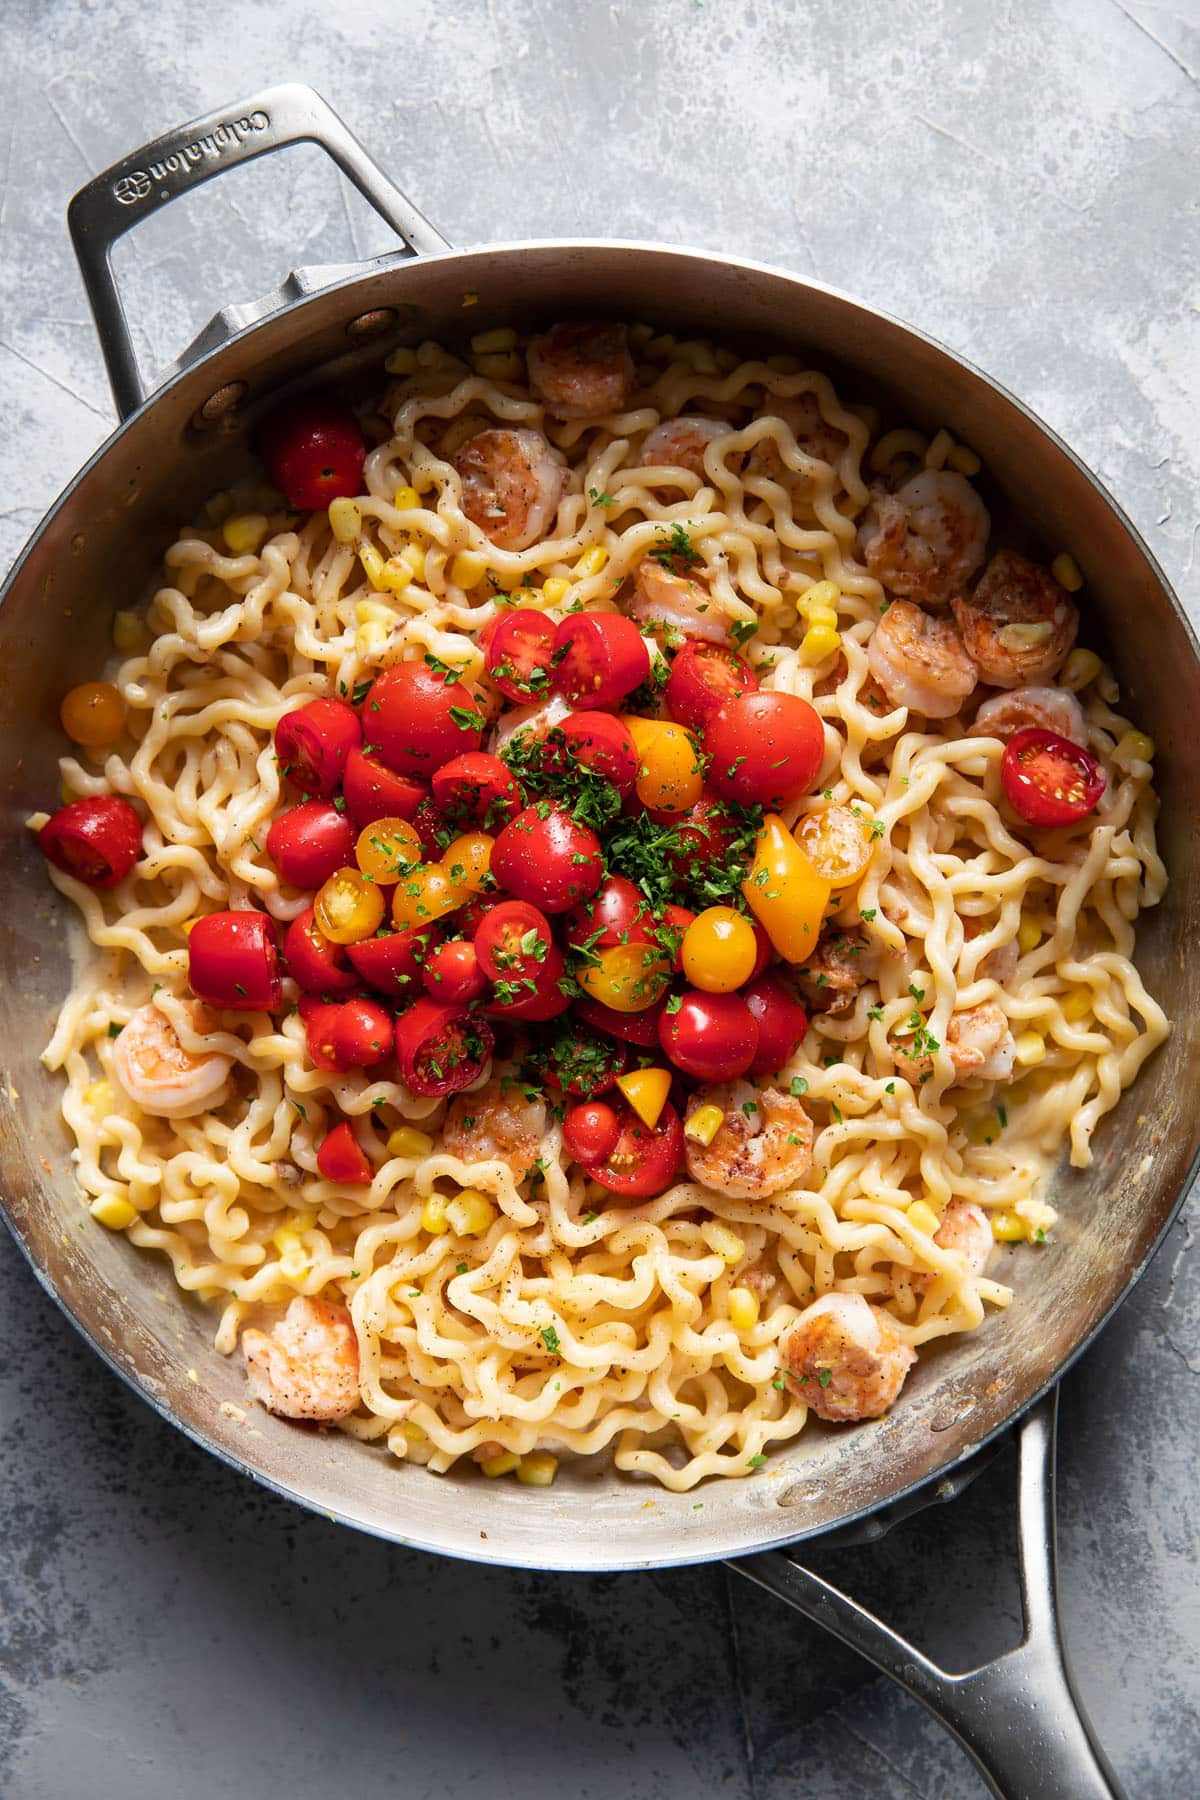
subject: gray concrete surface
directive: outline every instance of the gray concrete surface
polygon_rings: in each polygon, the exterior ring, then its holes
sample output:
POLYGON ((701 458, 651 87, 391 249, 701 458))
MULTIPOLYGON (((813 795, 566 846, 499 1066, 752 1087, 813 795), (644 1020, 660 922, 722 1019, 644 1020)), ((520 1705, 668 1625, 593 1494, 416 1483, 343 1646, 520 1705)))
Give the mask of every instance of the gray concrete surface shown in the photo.
MULTIPOLYGON (((543 0, 258 1, 219 11, 174 0, 9 0, 0 9, 0 566, 7 565, 57 490, 112 424, 105 379, 65 237, 64 202, 88 175, 156 131, 276 78, 306 78, 322 89, 451 239, 612 233, 727 248, 817 275, 916 320, 993 371, 1060 429, 1119 495, 1192 605, 1199 608, 1196 420, 1200 393, 1196 170, 1200 144, 1200 14, 1193 0, 1007 2, 620 0, 594 7, 543 0)), ((0 1238, 0 1374, 4 1408, 0 1590, 4 1668, 0 1792, 17 1800, 223 1800, 227 1796, 542 1796, 970 1800, 984 1791, 963 1755, 917 1707, 820 1634, 720 1570, 555 1579, 456 1566, 354 1537, 251 1488, 170 1432, 93 1359, 0 1238)), ((1183 1223, 1130 1305, 1065 1385, 1060 1515, 1064 1612, 1081 1688, 1120 1774, 1137 1800, 1184 1800, 1200 1791, 1200 1626, 1194 1448, 1200 1428, 1200 1273, 1183 1223)), ((162 366, 219 302, 265 290, 291 265, 385 248, 386 234, 307 149, 274 166, 237 173, 148 225, 118 256, 146 365, 162 366)), ((823 1561, 944 1657, 965 1664, 1014 1633, 1009 1470, 1001 1463, 949 1513, 919 1518, 883 1545, 823 1561)))

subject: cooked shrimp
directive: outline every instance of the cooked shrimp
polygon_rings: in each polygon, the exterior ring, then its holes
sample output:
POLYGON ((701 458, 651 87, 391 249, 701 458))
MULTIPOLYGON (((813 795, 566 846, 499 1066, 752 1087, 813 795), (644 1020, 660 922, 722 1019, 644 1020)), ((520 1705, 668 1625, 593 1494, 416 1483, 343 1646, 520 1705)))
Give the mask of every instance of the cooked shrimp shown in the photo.
POLYGON ((547 1105, 543 1098, 527 1100, 523 1088, 515 1082, 505 1087, 497 1076, 475 1091, 458 1095, 451 1101, 442 1130, 443 1149, 468 1164, 499 1160, 509 1165, 516 1183, 525 1180, 533 1170, 543 1149, 547 1123, 547 1105))
MULTIPOLYGON (((227 1054, 191 1052, 184 1048, 165 1014, 151 1002, 136 1010, 112 1046, 112 1070, 124 1092, 143 1112, 165 1118, 188 1117, 215 1107, 222 1100, 233 1061, 227 1054)), ((196 1001, 183 1002, 193 1030, 201 1035, 211 1031, 215 1022, 210 1012, 196 1001)))
POLYGON ((550 533, 566 477, 561 456, 537 430, 492 428, 474 434, 461 445, 453 459, 462 483, 462 511, 498 548, 519 552, 550 533))
POLYGON ((513 738, 520 733, 530 733, 534 738, 543 739, 572 711, 571 703, 555 692, 548 700, 523 707, 506 707, 494 729, 489 742, 490 749, 497 754, 513 738))
POLYGON ((890 1315, 857 1293, 831 1292, 809 1305, 779 1344, 786 1377, 796 1392, 818 1416, 832 1423, 879 1417, 894 1403, 917 1355, 898 1333, 890 1315))
POLYGON ((699 1089, 688 1098, 687 1119, 704 1106, 717 1105, 724 1113, 724 1121, 709 1144, 686 1138, 687 1167, 691 1179, 734 1199, 762 1200, 804 1181, 812 1162, 813 1122, 799 1101, 771 1087, 759 1090, 744 1081, 699 1089))
POLYGON ((810 1011, 836 1015, 850 1008, 860 989, 870 977, 871 947, 861 932, 828 927, 820 934, 813 955, 795 974, 796 983, 805 995, 810 1011))
POLYGON ((949 620, 934 618, 910 601, 893 601, 881 618, 868 643, 868 668, 894 706, 902 705, 931 718, 946 718, 956 713, 977 684, 978 673, 955 626, 949 620))
MULTIPOLYGON (((844 433, 824 419, 815 393, 806 392, 789 399, 765 401, 771 408, 770 416, 778 417, 791 431, 801 452, 817 460, 836 465, 849 441, 844 433)), ((785 464, 774 439, 766 438, 756 444, 749 457, 748 472, 763 474, 774 480, 801 487, 808 485, 809 477, 799 475, 785 464)))
POLYGON ((869 571, 890 593, 930 605, 943 605, 982 565, 990 529, 990 515, 968 480, 952 470, 921 470, 893 493, 878 487, 858 529, 858 547, 869 571))
POLYGON ((982 678, 994 686, 1011 689, 1048 680, 1062 666, 1074 643, 1079 621, 1078 610, 1067 592, 1047 570, 1014 551, 1004 549, 992 558, 969 600, 955 596, 950 603, 964 643, 982 678))
POLYGON ((251 1394, 268 1410, 283 1417, 333 1422, 353 1414, 360 1401, 358 1343, 350 1314, 345 1307, 299 1295, 292 1300, 283 1319, 268 1334, 250 1327, 242 1332, 241 1342, 251 1394))
POLYGON ((1039 727, 1056 733, 1083 747, 1087 747, 1087 728, 1082 707, 1074 694, 1064 689, 1040 686, 1017 687, 986 700, 978 709, 972 728, 973 734, 985 734, 1006 740, 1017 732, 1032 727, 1039 727))
POLYGON ((1015 1057, 1015 1043, 1007 1016, 998 1004, 991 1000, 981 1005, 952 1015, 947 1028, 947 1049, 959 1079, 1006 1080, 1011 1074, 1015 1057))
POLYGON ((696 415, 682 415, 666 419, 648 433, 635 457, 640 465, 680 467, 701 478, 705 478, 704 455, 709 444, 735 429, 727 422, 696 415))
POLYGON ((718 644, 729 644, 731 640, 729 616, 703 585, 696 581, 672 572, 651 556, 647 556, 637 567, 633 596, 628 607, 629 614, 638 624, 653 628, 657 637, 669 646, 677 645, 681 637, 691 637, 718 644))
POLYGON ((531 388, 551 414, 564 420, 605 415, 622 410, 634 386, 635 370, 628 348, 624 325, 601 322, 561 323, 530 343, 526 358, 531 388))
MULTIPOLYGON (((993 1248, 994 1241, 988 1216, 978 1205, 954 1198, 947 1206, 933 1240, 940 1248, 956 1252, 962 1257, 968 1275, 975 1278, 983 1274, 993 1248)), ((909 1275, 910 1284, 917 1291, 923 1291, 939 1278, 931 1272, 916 1271, 909 1275)))

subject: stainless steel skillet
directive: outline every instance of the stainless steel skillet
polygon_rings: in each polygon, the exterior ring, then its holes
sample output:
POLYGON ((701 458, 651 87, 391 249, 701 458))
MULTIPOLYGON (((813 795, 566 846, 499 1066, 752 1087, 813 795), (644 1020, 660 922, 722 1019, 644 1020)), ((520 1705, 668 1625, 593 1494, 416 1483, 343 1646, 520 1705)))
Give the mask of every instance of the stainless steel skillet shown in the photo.
POLYGON ((40 1278, 112 1366, 195 1439, 289 1497, 377 1534, 459 1556, 549 1569, 642 1568, 725 1557, 871 1657, 949 1722, 1003 1794, 1088 1796, 1117 1791, 1075 1710, 1053 1619, 1052 1405, 1038 1401, 1129 1289, 1171 1220, 1200 1140, 1193 1108, 1199 1009, 1188 955, 1196 871, 1198 660, 1179 606, 1132 528, 1073 456, 1012 398, 922 335, 846 297, 761 266, 661 246, 596 242, 511 244, 452 253, 310 90, 284 86, 167 134, 89 184, 72 204, 71 225, 125 424, 83 470, 45 520, 0 596, 0 751, 7 901, 0 924, 0 1151, 9 1219, 40 1278), (1070 545, 1086 571, 1094 635, 1110 639, 1132 714, 1152 725, 1159 748, 1163 846, 1174 879, 1165 905, 1144 921, 1139 962, 1178 1023, 1172 1038, 1098 1137, 1095 1167, 1059 1180, 1063 1220, 1053 1252, 1010 1256, 1017 1303, 975 1335, 923 1361, 890 1420, 850 1432, 810 1432, 754 1480, 677 1497, 584 1469, 543 1494, 410 1471, 340 1437, 315 1438, 259 1414, 244 1424, 228 1409, 245 1402, 240 1371, 212 1352, 208 1318, 166 1287, 164 1269, 79 1216, 52 1082, 37 1060, 71 973, 65 917, 21 822, 55 790, 58 696, 105 658, 112 610, 143 589, 181 517, 245 463, 251 427, 269 398, 290 385, 368 373, 394 345, 577 312, 652 318, 749 347, 802 348, 818 366, 838 366, 857 393, 886 392, 899 416, 951 426, 980 452, 996 485, 1051 546, 1070 545), (107 264, 111 242, 161 204, 234 164, 300 139, 320 142, 405 239, 407 251, 353 268, 297 272, 274 295, 220 313, 147 401, 107 264), (1029 1645, 967 1678, 948 1678, 782 1550, 818 1533, 872 1530, 932 1494, 953 1493, 969 1471, 968 1457, 1021 1415, 1021 1509, 1029 1645))

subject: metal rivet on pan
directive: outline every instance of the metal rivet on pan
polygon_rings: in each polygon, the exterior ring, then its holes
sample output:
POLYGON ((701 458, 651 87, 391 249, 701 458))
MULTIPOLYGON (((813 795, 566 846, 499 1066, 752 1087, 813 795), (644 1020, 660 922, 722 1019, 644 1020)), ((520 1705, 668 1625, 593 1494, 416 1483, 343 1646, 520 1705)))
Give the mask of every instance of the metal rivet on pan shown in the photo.
POLYGON ((346 328, 348 335, 361 340, 366 340, 381 334, 395 324, 397 316, 393 308, 382 308, 363 313, 349 322, 346 328))
POLYGON ((222 418, 235 408, 247 393, 247 383, 239 380, 226 384, 216 391, 204 402, 195 415, 197 423, 212 423, 222 418))

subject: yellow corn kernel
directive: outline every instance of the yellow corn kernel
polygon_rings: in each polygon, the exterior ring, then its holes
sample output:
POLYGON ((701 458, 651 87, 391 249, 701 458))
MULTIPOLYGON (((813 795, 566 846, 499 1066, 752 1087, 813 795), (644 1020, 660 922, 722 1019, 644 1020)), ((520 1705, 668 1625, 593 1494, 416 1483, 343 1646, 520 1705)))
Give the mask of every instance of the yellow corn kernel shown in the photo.
POLYGON ((358 628, 355 637, 355 650, 359 657, 368 658, 381 654, 389 641, 390 633, 387 626, 379 622, 371 622, 358 628))
POLYGON ((570 588, 571 584, 569 580, 559 577, 550 577, 544 581, 541 592, 543 606, 550 607, 560 605, 565 598, 570 588))
POLYGON ((1115 747, 1113 754, 1113 761, 1126 767, 1136 762, 1152 762, 1155 752, 1154 740, 1144 733, 1136 730, 1130 730, 1124 734, 1115 747))
POLYGON ((1016 1242, 1024 1240, 1027 1234, 1025 1222, 1013 1212, 1005 1210, 992 1213, 990 1219, 993 1238, 1001 1242, 1016 1242))
POLYGON ((497 1216, 497 1210, 492 1200, 485 1194, 476 1189, 464 1188, 454 1198, 447 1201, 445 1211, 448 1222, 458 1236, 475 1236, 484 1234, 494 1222, 497 1216))
POLYGON ((280 1226, 272 1234, 272 1243, 282 1256, 303 1247, 300 1239, 295 1232, 286 1226, 280 1226))
POLYGON ((477 355, 474 360, 475 371, 483 378, 500 381, 516 381, 520 379, 523 369, 522 359, 516 352, 477 355))
POLYGON ((830 629, 837 629, 838 617, 836 610, 831 606, 820 605, 810 609, 807 613, 807 623, 809 627, 822 627, 830 629))
POLYGON ((238 514, 225 520, 222 526, 222 535, 226 546, 233 555, 256 554, 269 532, 269 522, 266 516, 260 513, 238 514))
POLYGON ((480 1463, 481 1470, 487 1478, 494 1479, 509 1473, 518 1468, 521 1459, 515 1452, 505 1451, 480 1463))
POLYGON ((932 1237, 939 1228, 940 1220, 935 1210, 925 1200, 917 1200, 907 1207, 907 1217, 916 1229, 932 1237))
POLYGON ((730 1289, 728 1296, 727 1308, 729 1320, 736 1330, 742 1332, 751 1330, 758 1320, 760 1312, 760 1304, 757 1296, 749 1287, 737 1286, 730 1289))
POLYGON ((407 1125, 399 1127, 391 1133, 387 1140, 387 1151, 390 1156, 418 1159, 429 1155, 434 1147, 432 1138, 418 1129, 407 1125))
POLYGON ((136 1209, 126 1200, 114 1193, 95 1198, 90 1204, 89 1209, 91 1216, 111 1230, 118 1231, 126 1229, 138 1216, 136 1209))
POLYGON ((836 622, 836 609, 841 596, 841 591, 836 583, 830 580, 823 580, 813 584, 800 597, 798 603, 800 611, 812 622, 824 622, 831 614, 836 622))
POLYGON ((427 1234, 438 1236, 445 1234, 450 1227, 446 1216, 447 1196, 438 1192, 432 1192, 421 1210, 421 1227, 427 1234))
POLYGON ((417 543, 410 543, 400 554, 401 560, 409 570, 413 578, 419 580, 423 578, 425 571, 425 549, 417 543))
POLYGON ((1091 1013, 1093 1006, 1093 996, 1090 988, 1076 988, 1064 1001, 1061 1008, 1064 1018, 1076 1023, 1091 1013))
POLYGON ((834 629, 826 625, 817 625, 810 628, 805 634, 800 646, 801 661, 807 666, 814 667, 823 662, 840 648, 841 641, 840 634, 834 629))
POLYGON ((651 1131, 655 1128, 668 1098, 672 1079, 671 1073, 668 1069, 651 1067, 632 1071, 619 1077, 616 1084, 636 1114, 651 1131))
POLYGON ((1051 565, 1051 572, 1055 580, 1070 592, 1076 592, 1082 587, 1084 578, 1075 560, 1069 553, 1064 552, 1056 556, 1051 565))
POLYGON ((402 1433, 409 1443, 418 1445, 428 1442, 428 1434, 416 1421, 407 1420, 402 1423, 401 1428, 402 1433))
POLYGON ((739 1236, 719 1221, 710 1220, 701 1227, 701 1234, 707 1244, 730 1268, 741 1261, 745 1253, 745 1244, 739 1236))
POLYGON ((374 622, 391 624, 393 617, 391 610, 381 602, 369 600, 355 602, 355 622, 360 625, 374 622))
POLYGON ((403 347, 395 350, 386 358, 384 366, 386 372, 390 374, 410 374, 416 371, 417 365, 416 350, 410 347, 403 347))
POLYGON ((1072 692, 1078 692, 1094 680, 1102 671, 1103 665, 1098 655, 1089 649, 1075 648, 1070 654, 1058 678, 1058 684, 1072 692))
POLYGON ((981 458, 970 447, 956 443, 946 456, 946 465, 967 477, 974 477, 980 473, 982 466, 981 458))
POLYGON ((415 486, 409 485, 400 485, 395 492, 393 502, 394 510, 403 511, 418 509, 421 505, 420 496, 415 486))
POLYGON ((601 573, 609 559, 609 552, 602 545, 593 545, 581 555, 574 566, 574 573, 577 579, 586 579, 601 573))
POLYGON ((471 351, 478 355, 511 351, 518 345, 517 332, 512 327, 497 327, 473 335, 470 340, 471 351))
POLYGON ((119 610, 114 616, 112 628, 112 641, 117 650, 126 653, 132 652, 143 646, 145 639, 145 624, 139 615, 131 611, 119 610))
POLYGON ((339 497, 331 502, 328 510, 330 527, 334 537, 339 543, 350 544, 356 541, 362 529, 362 513, 356 501, 348 497, 339 497))
POLYGON ((786 375, 798 373, 802 366, 800 359, 794 355, 789 353, 771 355, 766 358, 766 366, 773 372, 786 375))
POLYGON ((100 1078, 89 1086, 83 1094, 84 1101, 93 1112, 102 1116, 113 1111, 115 1104, 115 1094, 111 1083, 105 1078, 100 1078))
POLYGON ((931 441, 925 453, 924 464, 927 469, 940 470, 944 465, 954 442, 952 436, 945 428, 940 428, 931 441))
POLYGON ((372 544, 364 543, 359 546, 358 554, 361 565, 372 587, 377 591, 384 591, 386 584, 384 577, 384 558, 372 544))
POLYGON ((451 582, 464 590, 471 590, 483 579, 487 566, 487 560, 480 552, 473 550, 462 550, 455 555, 451 564, 449 573, 451 582))
POLYGON ((724 1122, 725 1115, 722 1108, 714 1104, 699 1107, 688 1119, 685 1125, 685 1136, 706 1146, 710 1144, 724 1122))
POLYGON ((553 1484, 557 1472, 558 1460, 553 1454, 543 1451, 534 1451, 520 1458, 516 1472, 518 1482, 529 1486, 547 1487, 553 1484))
POLYGON ((989 1145, 995 1141, 1000 1129, 997 1115, 992 1111, 976 1112, 962 1120, 965 1128, 968 1142, 975 1146, 989 1145))
POLYGON ((413 572, 401 556, 391 556, 384 562, 381 572, 381 579, 384 590, 395 593, 402 593, 413 581, 413 572))
POLYGON ((1032 919, 1023 918, 1017 934, 1017 940, 1019 949, 1022 954, 1027 954, 1035 948, 1041 942, 1042 934, 1040 926, 1032 919))
POLYGON ((1046 1046, 1044 1037, 1036 1031, 1030 1030, 1020 1033, 1015 1040, 1015 1052, 1016 1060, 1022 1067, 1030 1067, 1042 1062, 1046 1054, 1046 1046))

